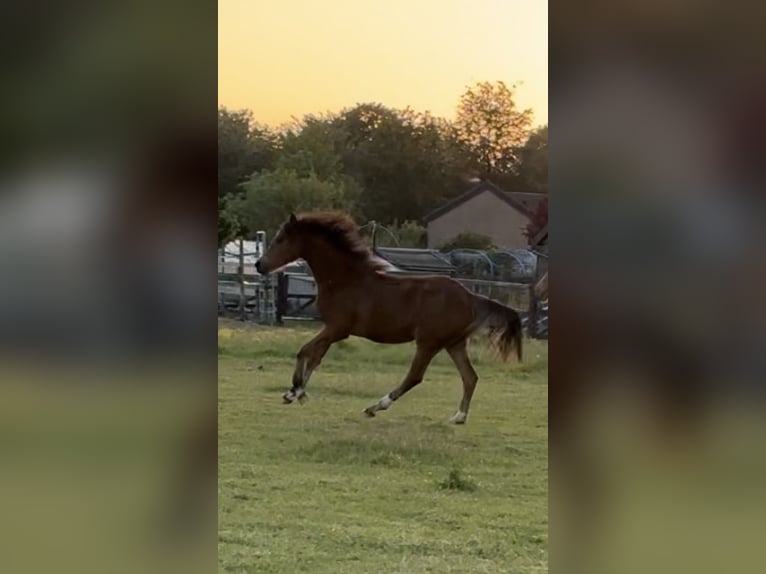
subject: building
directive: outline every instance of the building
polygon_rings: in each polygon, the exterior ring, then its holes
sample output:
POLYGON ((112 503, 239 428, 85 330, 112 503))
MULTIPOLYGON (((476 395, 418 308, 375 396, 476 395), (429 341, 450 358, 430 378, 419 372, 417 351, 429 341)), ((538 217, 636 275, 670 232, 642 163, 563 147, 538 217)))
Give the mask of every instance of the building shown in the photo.
POLYGON ((530 250, 534 251, 538 255, 537 262, 537 267, 536 282, 548 271, 548 257, 549 253, 548 234, 548 225, 546 224, 530 241, 530 250))
POLYGON ((503 191, 489 181, 478 181, 466 192, 425 216, 422 220, 427 224, 428 247, 434 249, 463 233, 476 233, 490 237, 497 246, 506 249, 524 249, 528 247, 528 241, 524 234, 524 230, 529 221, 529 217, 539 203, 545 196, 541 194, 503 191))

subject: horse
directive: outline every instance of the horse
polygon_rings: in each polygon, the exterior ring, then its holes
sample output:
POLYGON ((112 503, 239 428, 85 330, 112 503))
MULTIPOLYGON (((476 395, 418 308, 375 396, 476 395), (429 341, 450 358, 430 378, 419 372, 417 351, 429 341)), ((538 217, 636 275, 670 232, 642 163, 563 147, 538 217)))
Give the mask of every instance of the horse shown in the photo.
POLYGON ((306 261, 314 276, 317 287, 317 306, 324 328, 298 352, 291 387, 282 397, 285 404, 306 400, 306 385, 331 345, 352 335, 385 344, 416 343, 416 351, 408 372, 399 386, 362 411, 370 418, 385 410, 422 381, 429 364, 440 351, 446 349, 463 381, 463 396, 457 411, 448 421, 455 424, 465 424, 478 377, 467 354, 467 338, 479 330, 488 331, 491 341, 503 360, 514 350, 518 360, 522 361, 522 331, 520 317, 512 308, 470 291, 454 279, 443 276, 401 276, 385 273, 383 261, 372 254, 351 217, 341 212, 291 213, 263 255, 256 263, 256 269, 261 275, 271 273, 298 259, 306 261))

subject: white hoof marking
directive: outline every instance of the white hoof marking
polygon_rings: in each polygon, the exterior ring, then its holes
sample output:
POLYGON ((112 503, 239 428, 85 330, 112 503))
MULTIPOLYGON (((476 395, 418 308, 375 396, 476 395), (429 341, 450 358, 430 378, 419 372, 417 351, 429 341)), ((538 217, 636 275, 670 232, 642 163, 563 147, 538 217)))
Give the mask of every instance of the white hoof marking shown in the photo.
POLYGON ((373 417, 377 411, 387 410, 391 405, 393 401, 388 394, 383 397, 376 403, 365 408, 363 412, 368 416, 373 417))
POLYGON ((282 397, 285 403, 291 403, 298 399, 301 403, 305 401, 308 397, 308 396, 305 390, 301 388, 296 391, 293 388, 284 393, 282 397))
POLYGON ((456 424, 464 424, 466 420, 468 414, 459 410, 449 419, 450 424, 451 423, 456 424))

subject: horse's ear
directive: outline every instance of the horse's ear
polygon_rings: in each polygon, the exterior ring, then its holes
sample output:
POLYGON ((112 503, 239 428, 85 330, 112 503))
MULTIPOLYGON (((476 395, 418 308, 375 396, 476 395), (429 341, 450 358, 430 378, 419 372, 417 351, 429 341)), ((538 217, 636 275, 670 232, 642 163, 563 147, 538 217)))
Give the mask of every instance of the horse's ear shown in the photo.
POLYGON ((290 224, 294 224, 297 223, 297 218, 295 214, 291 212, 288 220, 290 224))

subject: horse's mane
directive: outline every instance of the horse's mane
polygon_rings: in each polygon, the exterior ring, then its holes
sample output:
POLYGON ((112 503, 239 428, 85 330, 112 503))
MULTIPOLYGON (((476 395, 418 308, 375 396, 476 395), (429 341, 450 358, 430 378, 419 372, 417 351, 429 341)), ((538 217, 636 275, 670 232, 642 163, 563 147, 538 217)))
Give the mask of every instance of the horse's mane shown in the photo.
POLYGON ((376 267, 380 267, 381 263, 377 262, 361 235, 355 222, 350 216, 342 212, 331 211, 309 213, 298 214, 296 226, 301 232, 313 234, 322 238, 341 252, 360 262, 364 262, 376 267))

